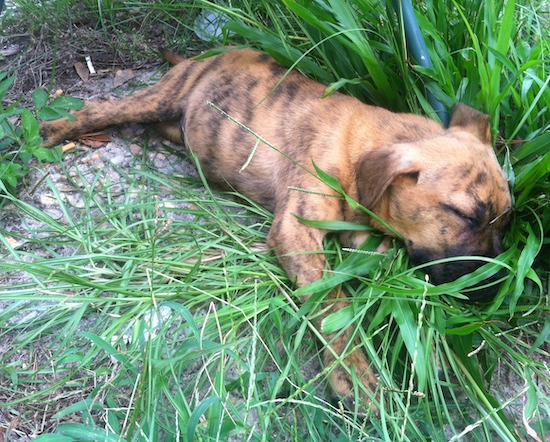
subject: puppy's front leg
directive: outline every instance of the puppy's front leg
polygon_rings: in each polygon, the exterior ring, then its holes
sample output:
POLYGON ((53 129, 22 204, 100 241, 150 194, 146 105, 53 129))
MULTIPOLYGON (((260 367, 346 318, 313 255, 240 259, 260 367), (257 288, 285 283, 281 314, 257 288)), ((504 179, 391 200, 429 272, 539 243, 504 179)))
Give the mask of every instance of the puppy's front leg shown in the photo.
MULTIPOLYGON (((280 215, 276 215, 271 229, 268 236, 268 245, 273 248, 282 266, 289 277, 298 287, 302 287, 322 278, 325 268, 326 260, 322 250, 322 242, 326 231, 308 226, 298 221, 292 213, 286 211, 280 215)), ((330 346, 324 350, 323 357, 324 366, 332 367, 330 374, 330 380, 333 389, 337 396, 346 403, 349 409, 354 409, 355 399, 351 370, 364 387, 358 389, 361 401, 372 410, 376 409, 369 394, 374 397, 378 381, 364 354, 361 349, 349 350, 360 343, 357 338, 351 343, 352 326, 336 333, 322 334, 330 346)), ((324 317, 345 307, 349 304, 342 290, 338 287, 330 292, 321 306, 321 314, 317 316, 315 325, 322 333, 321 324, 324 317)), ((312 295, 304 295, 303 300, 307 300, 312 295)))

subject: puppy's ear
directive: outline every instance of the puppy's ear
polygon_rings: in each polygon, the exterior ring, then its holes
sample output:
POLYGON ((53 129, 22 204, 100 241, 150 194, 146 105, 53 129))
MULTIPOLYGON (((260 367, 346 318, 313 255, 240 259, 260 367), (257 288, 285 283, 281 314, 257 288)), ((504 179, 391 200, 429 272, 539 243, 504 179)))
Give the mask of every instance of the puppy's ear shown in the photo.
POLYGON ((357 165, 356 173, 359 201, 362 205, 369 209, 374 207, 391 184, 400 179, 411 179, 417 181, 419 173, 419 167, 414 164, 412 160, 405 158, 401 149, 398 149, 394 146, 386 146, 375 150, 363 153, 357 165))
POLYGON ((483 144, 490 145, 491 143, 491 130, 489 120, 489 116, 462 103, 457 103, 454 107, 449 126, 449 128, 460 128, 476 136, 483 144))

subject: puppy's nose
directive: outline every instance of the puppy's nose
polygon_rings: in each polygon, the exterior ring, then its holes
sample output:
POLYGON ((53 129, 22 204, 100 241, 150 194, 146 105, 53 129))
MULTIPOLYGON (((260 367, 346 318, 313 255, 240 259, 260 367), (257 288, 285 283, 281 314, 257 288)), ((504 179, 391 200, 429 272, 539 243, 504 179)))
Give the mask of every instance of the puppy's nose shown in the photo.
MULTIPOLYGON (((430 277, 431 281, 435 284, 440 284, 452 282, 461 277, 469 274, 481 267, 485 263, 465 260, 433 265, 427 268, 426 272, 430 277)), ((502 269, 490 277, 472 286, 465 289, 462 293, 467 296, 469 302, 480 302, 489 301, 495 297, 501 285, 498 281, 505 277, 507 273, 505 269, 502 269)))
MULTIPOLYGON (((483 266, 485 262, 474 260, 457 260, 448 262, 430 265, 424 270, 430 277, 430 281, 434 284, 438 285, 452 282, 460 278, 473 272, 483 266)), ((506 277, 507 271, 503 268, 490 277, 472 286, 465 289, 462 293, 469 298, 469 302, 481 302, 491 300, 497 293, 501 285, 498 281, 506 277)), ((409 250, 409 255, 413 263, 417 265, 428 264, 432 261, 442 258, 423 249, 409 250)), ((495 250, 493 257, 498 255, 498 250, 495 250)))

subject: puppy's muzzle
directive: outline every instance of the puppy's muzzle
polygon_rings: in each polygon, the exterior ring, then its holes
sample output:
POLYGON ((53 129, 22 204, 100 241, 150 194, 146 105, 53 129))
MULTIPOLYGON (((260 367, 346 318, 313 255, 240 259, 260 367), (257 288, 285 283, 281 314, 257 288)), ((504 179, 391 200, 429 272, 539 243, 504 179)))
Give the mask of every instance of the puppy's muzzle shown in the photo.
MULTIPOLYGON (((469 260, 455 260, 453 261, 429 265, 425 270, 430 277, 430 281, 437 285, 454 281, 462 276, 470 274, 485 264, 485 261, 469 260)), ((462 293, 468 297, 470 302, 477 302, 488 301, 494 298, 498 291, 501 285, 500 280, 506 277, 507 271, 503 268, 492 276, 468 288, 462 293)), ((409 254, 413 264, 419 265, 426 264, 439 258, 425 251, 417 250, 409 254)), ((483 256, 496 257, 501 251, 497 251, 483 256)))

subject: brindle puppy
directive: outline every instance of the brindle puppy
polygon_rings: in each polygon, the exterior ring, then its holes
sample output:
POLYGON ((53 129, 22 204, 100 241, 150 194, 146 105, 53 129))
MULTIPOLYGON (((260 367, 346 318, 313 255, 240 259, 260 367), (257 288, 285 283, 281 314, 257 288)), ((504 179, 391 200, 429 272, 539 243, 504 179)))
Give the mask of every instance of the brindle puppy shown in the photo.
MULTIPOLYGON (((302 224, 295 215, 312 220, 343 220, 371 225, 388 234, 388 230, 359 210, 354 210, 341 199, 322 195, 335 194, 312 173, 312 161, 321 169, 338 179, 347 194, 371 210, 395 229, 404 240, 412 261, 420 264, 443 258, 467 255, 494 257, 502 251, 501 238, 508 224, 511 201, 507 181, 492 151, 488 116, 461 104, 456 105, 448 131, 427 117, 396 113, 363 104, 354 98, 338 93, 322 98, 326 87, 292 71, 278 84, 287 71, 266 54, 247 49, 233 50, 202 60, 186 60, 166 51, 162 54, 176 65, 156 84, 118 101, 91 103, 73 114, 74 122, 66 119, 43 123, 41 128, 45 146, 53 146, 65 140, 112 125, 132 122, 151 123, 169 139, 186 145, 196 153, 206 176, 216 184, 229 185, 274 212, 274 221, 267 240, 289 277, 299 288, 322 278, 326 268, 325 255, 307 252, 322 250, 325 230, 302 224), (247 131, 211 106, 209 101, 251 130, 247 131), (255 134, 268 141, 275 149, 257 138, 255 134), (292 188, 308 189, 311 193, 297 191, 292 188)), ((331 346, 324 351, 324 364, 333 366, 331 381, 336 394, 350 403, 354 401, 352 379, 343 365, 352 368, 366 389, 360 388, 360 399, 369 403, 378 381, 360 349, 343 356, 343 363, 336 363, 335 355, 342 355, 349 343, 351 328, 336 335, 324 335, 331 346)), ((429 267, 428 272, 435 284, 451 281, 478 268, 479 261, 459 260, 429 267)), ((323 317, 348 305, 344 295, 338 288, 329 295, 323 317)), ((346 235, 350 246, 358 246, 365 238, 365 233, 346 235)), ((494 288, 473 293, 472 299, 489 296, 494 288)))

